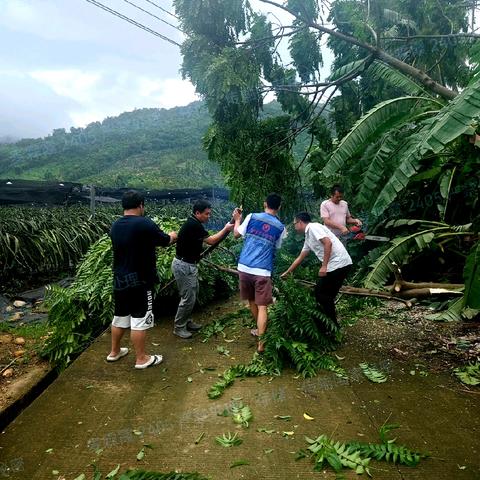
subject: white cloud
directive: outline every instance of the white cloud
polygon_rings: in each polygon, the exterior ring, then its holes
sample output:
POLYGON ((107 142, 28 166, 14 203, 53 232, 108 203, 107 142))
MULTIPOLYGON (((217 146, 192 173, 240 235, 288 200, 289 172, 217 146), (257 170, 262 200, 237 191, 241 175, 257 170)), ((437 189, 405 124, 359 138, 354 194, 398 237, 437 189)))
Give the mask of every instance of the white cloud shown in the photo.
POLYGON ((95 86, 102 76, 98 73, 88 73, 72 69, 65 70, 57 70, 35 71, 30 73, 31 77, 49 86, 56 93, 61 96, 72 98, 80 103, 89 103, 92 98, 92 92, 95 88, 95 86))
POLYGON ((108 116, 118 115, 122 112, 145 107, 170 108, 176 106, 186 105, 197 99, 194 88, 190 82, 176 78, 162 79, 123 71, 119 74, 113 74, 107 71, 83 71, 72 69, 64 70, 44 70, 30 72, 30 77, 49 87, 57 95, 76 101, 75 107, 67 112, 71 119, 74 126, 84 126, 93 121, 102 120, 108 116))

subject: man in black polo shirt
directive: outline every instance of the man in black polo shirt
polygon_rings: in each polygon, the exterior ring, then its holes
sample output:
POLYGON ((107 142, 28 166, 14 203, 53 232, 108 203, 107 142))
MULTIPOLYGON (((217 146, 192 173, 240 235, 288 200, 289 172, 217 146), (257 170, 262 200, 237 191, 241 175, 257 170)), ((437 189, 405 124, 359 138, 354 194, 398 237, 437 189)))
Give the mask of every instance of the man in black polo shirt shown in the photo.
POLYGON ((136 358, 135 368, 142 369, 159 364, 162 360, 162 355, 146 355, 145 350, 146 330, 154 326, 154 319, 152 310, 153 300, 152 292, 154 285, 158 280, 156 269, 156 247, 161 246, 165 247, 175 242, 177 237, 175 232, 166 234, 150 219, 144 217, 145 210, 143 196, 134 191, 127 191, 122 198, 122 204, 125 215, 113 223, 110 234, 113 248, 114 293, 115 310, 111 328, 112 338, 111 351, 106 360, 110 362, 117 361, 128 353, 128 347, 120 348, 120 342, 127 328, 131 328, 131 340, 135 348, 136 358))
POLYGON ((211 204, 205 200, 198 200, 193 206, 193 213, 180 229, 176 246, 176 256, 172 263, 172 270, 177 283, 179 293, 181 298, 175 318, 173 333, 181 338, 187 339, 192 336, 192 332, 200 329, 201 325, 194 323, 190 318, 198 293, 198 269, 196 264, 199 262, 204 242, 209 245, 213 245, 217 243, 233 229, 233 224, 227 223, 222 230, 213 235, 209 235, 203 225, 209 220, 211 213, 211 204))

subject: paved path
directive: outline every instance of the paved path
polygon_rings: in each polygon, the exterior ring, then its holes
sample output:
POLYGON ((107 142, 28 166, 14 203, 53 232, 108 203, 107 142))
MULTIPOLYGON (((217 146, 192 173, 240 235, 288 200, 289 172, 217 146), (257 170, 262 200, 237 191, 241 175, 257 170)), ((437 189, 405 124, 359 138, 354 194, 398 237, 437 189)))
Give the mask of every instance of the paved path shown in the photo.
MULTIPOLYGON (((178 339, 171 334, 171 319, 165 319, 148 334, 152 353, 164 353, 165 360, 162 366, 140 371, 133 370, 133 354, 114 364, 107 364, 104 360, 109 344, 109 335, 102 336, 2 433, 0 440, 0 478, 30 480, 63 478, 71 480, 83 472, 90 478, 93 470, 88 465, 95 461, 105 475, 119 463, 122 470, 133 467, 166 472, 172 470, 201 472, 215 480, 258 479, 334 479, 333 471, 313 472, 311 460, 294 461, 294 452, 305 447, 305 435, 312 437, 325 433, 341 440, 378 441, 378 429, 385 421, 402 424, 395 434, 398 441, 413 449, 429 451, 432 456, 414 469, 375 462, 371 469, 375 479, 470 480, 480 478, 480 394, 461 393, 461 386, 447 375, 411 376, 408 369, 370 352, 356 350, 354 338, 350 338, 338 353, 346 357, 343 363, 350 377, 349 381, 342 380, 329 372, 323 372, 313 379, 296 378, 294 372, 288 371, 278 378, 254 378, 238 381, 218 400, 208 400, 206 393, 220 371, 240 361, 248 361, 255 346, 246 328, 239 326, 227 335, 236 342, 226 343, 222 336, 202 344, 200 336, 190 341, 178 339), (230 405, 232 397, 240 397, 253 411, 254 419, 249 428, 237 430, 231 419, 217 415, 230 405), (358 363, 365 360, 374 362, 390 372, 390 380, 383 384, 371 384, 359 373, 358 363), (228 431, 238 431, 244 442, 239 447, 225 448, 215 444, 214 437, 228 431), (135 459, 144 443, 152 445, 141 462, 135 459), (218 344, 230 349, 231 357, 220 355, 216 350, 218 344), (249 465, 229 468, 237 460, 247 460, 249 465), (275 420, 274 415, 291 415, 291 421, 275 420), (276 430, 271 434, 257 432, 259 427, 276 430), (302 417, 305 411, 316 419, 308 421, 302 417), (282 436, 283 431, 294 431, 292 436, 282 436), (216 371, 200 370, 210 366, 216 371), (195 443, 203 432, 202 441, 195 443)), ((238 309, 238 302, 232 299, 228 304, 218 305, 198 316, 205 323, 229 309, 238 309)), ((345 478, 359 478, 352 472, 347 472, 345 478)))

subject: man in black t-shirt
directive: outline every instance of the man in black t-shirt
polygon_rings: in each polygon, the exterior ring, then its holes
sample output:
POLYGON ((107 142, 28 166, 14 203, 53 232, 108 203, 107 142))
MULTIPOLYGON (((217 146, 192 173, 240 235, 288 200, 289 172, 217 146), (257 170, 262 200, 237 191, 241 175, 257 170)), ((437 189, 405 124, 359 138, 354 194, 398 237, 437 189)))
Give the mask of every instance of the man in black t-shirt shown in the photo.
POLYGON ((203 226, 209 219, 211 214, 211 204, 205 200, 198 200, 193 206, 193 213, 182 226, 178 234, 178 239, 176 247, 176 256, 172 263, 172 270, 177 283, 179 293, 181 298, 175 318, 173 333, 181 338, 190 338, 193 331, 199 330, 202 326, 193 322, 190 317, 194 307, 198 293, 198 271, 197 264, 200 260, 203 244, 213 245, 217 243, 233 229, 233 224, 227 223, 222 230, 211 236, 203 226))
POLYGON ((151 220, 144 217, 144 197, 135 191, 129 191, 123 194, 122 203, 125 215, 113 223, 110 233, 113 249, 114 297, 115 309, 111 328, 112 336, 112 344, 111 351, 106 360, 112 362, 120 359, 128 353, 128 348, 119 346, 126 329, 131 328, 131 340, 135 348, 136 358, 135 368, 142 369, 159 364, 163 360, 162 355, 146 355, 145 350, 146 330, 154 326, 154 320, 152 308, 153 302, 153 287, 158 281, 156 269, 156 247, 161 246, 165 247, 175 242, 178 235, 174 232, 166 234, 151 220))

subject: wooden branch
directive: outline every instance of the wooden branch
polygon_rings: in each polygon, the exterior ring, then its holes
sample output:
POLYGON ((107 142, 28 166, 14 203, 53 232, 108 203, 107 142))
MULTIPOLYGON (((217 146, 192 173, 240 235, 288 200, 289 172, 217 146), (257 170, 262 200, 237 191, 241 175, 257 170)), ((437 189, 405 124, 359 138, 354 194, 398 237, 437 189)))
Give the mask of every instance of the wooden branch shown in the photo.
POLYGON ((338 31, 327 28, 322 25, 298 15, 295 11, 286 6, 271 0, 259 0, 263 3, 272 5, 289 13, 298 20, 310 27, 351 44, 355 45, 368 51, 376 57, 395 69, 415 79, 431 91, 448 100, 455 98, 458 94, 437 82, 430 77, 424 72, 396 58, 374 45, 372 45, 356 38, 338 31))
POLYGON ((204 259, 203 258, 203 262, 210 266, 211 266, 221 271, 222 271, 236 275, 240 274, 239 273, 238 270, 229 267, 221 266, 223 265, 218 265, 208 260, 204 259))
POLYGON ((434 288, 441 288, 451 290, 456 290, 464 288, 464 284, 456 284, 432 282, 422 282, 416 283, 402 280, 401 282, 396 282, 392 285, 385 286, 390 290, 395 289, 396 292, 413 289, 434 288))
POLYGON ((443 288, 418 288, 414 289, 404 290, 397 293, 398 297, 409 299, 414 298, 423 298, 432 296, 437 295, 463 295, 463 292, 456 290, 451 290, 443 288))
MULTIPOLYGON (((348 286, 344 286, 340 288, 340 293, 342 294, 358 296, 368 296, 401 302, 409 308, 413 307, 412 301, 403 299, 393 295, 391 295, 387 292, 379 291, 368 289, 356 287, 348 286)), ((311 288, 315 286, 314 282, 303 280, 295 280, 299 283, 311 288)))

